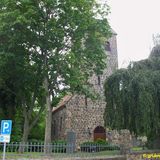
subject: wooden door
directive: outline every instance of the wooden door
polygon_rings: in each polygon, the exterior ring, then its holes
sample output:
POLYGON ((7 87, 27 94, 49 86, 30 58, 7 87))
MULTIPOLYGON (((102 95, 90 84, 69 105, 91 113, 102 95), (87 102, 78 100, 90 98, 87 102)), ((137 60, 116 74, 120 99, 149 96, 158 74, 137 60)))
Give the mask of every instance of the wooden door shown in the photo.
POLYGON ((101 126, 99 126, 95 128, 94 133, 94 141, 98 140, 96 139, 101 139, 106 140, 106 133, 105 129, 101 126))

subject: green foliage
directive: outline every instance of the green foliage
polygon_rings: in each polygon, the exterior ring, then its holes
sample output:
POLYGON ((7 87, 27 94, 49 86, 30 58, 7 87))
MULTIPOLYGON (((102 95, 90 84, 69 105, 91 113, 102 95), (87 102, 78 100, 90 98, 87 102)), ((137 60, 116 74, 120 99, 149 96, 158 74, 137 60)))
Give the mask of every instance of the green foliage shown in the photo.
POLYGON ((11 140, 13 142, 20 142, 22 137, 23 131, 23 117, 20 109, 17 109, 16 112, 13 123, 13 127, 12 131, 11 140))
POLYGON ((97 139, 96 141, 92 142, 85 142, 81 144, 81 151, 90 152, 98 152, 108 150, 117 150, 121 149, 118 147, 120 146, 114 145, 102 139, 97 139))
POLYGON ((52 144, 53 146, 54 144, 54 147, 52 151, 52 152, 59 153, 65 153, 67 148, 67 142, 64 140, 55 140, 57 141, 53 141, 52 144))
POLYGON ((0 112, 2 113, 0 119, 13 119, 13 117, 16 111, 15 112, 16 106, 15 93, 12 91, 15 89, 13 76, 14 72, 14 68, 13 63, 12 64, 14 58, 11 54, 5 55, 4 53, 0 53, 0 87, 0 107, 1 111, 0 112))
POLYGON ((155 137, 159 136, 160 126, 160 57, 156 58, 152 57, 152 58, 144 60, 138 62, 134 62, 129 65, 127 69, 120 69, 106 80, 105 87, 105 93, 107 105, 106 106, 105 114, 104 118, 107 126, 109 126, 114 129, 122 129, 126 128, 138 135, 147 135, 148 138, 155 137))
MULTIPOLYGON (((43 142, 44 140, 45 131, 44 133, 45 129, 45 117, 44 112, 40 117, 38 122, 37 123, 33 128, 30 133, 29 137, 28 137, 30 142, 37 142, 35 141, 39 142, 43 142), (38 135, 37 133, 38 131, 38 135)), ((34 110, 33 116, 36 116, 37 112, 35 111, 34 110)))
POLYGON ((75 1, 76 0, 67 1, 41 0, 39 3, 31 0, 18 2, 15 0, 12 1, 8 0, 4 0, 1 4, 0 23, 1 21, 0 34, 1 37, 7 37, 1 43, 1 49, 6 51, 9 49, 12 55, 13 49, 14 49, 16 55, 21 54, 20 63, 25 60, 35 65, 34 68, 36 72, 35 66, 40 65, 42 70, 38 75, 45 74, 47 69, 51 88, 58 92, 58 83, 69 86, 72 91, 76 90, 80 90, 82 91, 84 83, 92 70, 98 73, 103 69, 105 64, 103 60, 105 56, 102 45, 102 37, 108 38, 110 35, 110 28, 106 18, 100 19, 95 18, 98 13, 101 15, 108 13, 108 11, 100 14, 100 10, 92 10, 96 5, 94 0, 85 1, 87 0, 75 1), (47 64, 44 63, 45 54, 47 54, 47 64), (61 81, 57 82, 57 77, 61 78, 61 81), (27 54, 30 57, 26 57, 27 54))
POLYGON ((93 142, 91 141, 85 142, 80 145, 108 145, 109 144, 108 141, 106 141, 102 139, 97 139, 97 140, 93 142))
POLYGON ((95 142, 95 143, 104 145, 108 144, 108 141, 98 138, 95 142))
MULTIPOLYGON (((64 91, 76 92, 83 94, 90 95, 87 82, 88 78, 95 72, 97 74, 101 73, 105 65, 104 59, 106 58, 103 47, 104 41, 103 39, 111 36, 109 24, 106 17, 108 13, 108 6, 106 6, 105 10, 94 0, 69 0, 65 1, 49 0, 42 0, 38 1, 28 0, 23 0, 19 1, 15 0, 2 0, 0 3, 0 66, 6 66, 2 68, 4 82, 9 81, 12 87, 8 87, 8 83, 5 83, 9 89, 15 96, 15 106, 21 107, 25 121, 29 121, 28 128, 24 127, 26 133, 30 131, 37 122, 37 118, 43 111, 42 107, 46 106, 46 117, 48 117, 46 124, 47 128, 51 129, 51 96, 52 98, 52 104, 57 104, 57 97, 64 91), (39 111, 37 117, 32 114, 37 106, 39 111)), ((0 79, 0 83, 4 86, 0 79)))
POLYGON ((96 142, 88 141, 81 144, 82 147, 84 144, 84 146, 87 145, 97 145, 97 143, 96 142))
POLYGON ((63 144, 66 145, 68 143, 64 140, 56 140, 51 143, 54 145, 62 144, 63 146, 63 144))

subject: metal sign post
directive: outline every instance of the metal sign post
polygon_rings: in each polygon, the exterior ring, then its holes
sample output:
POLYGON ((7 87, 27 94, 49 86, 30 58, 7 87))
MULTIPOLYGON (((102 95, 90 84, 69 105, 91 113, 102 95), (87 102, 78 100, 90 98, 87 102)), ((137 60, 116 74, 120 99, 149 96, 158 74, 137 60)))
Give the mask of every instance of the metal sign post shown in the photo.
POLYGON ((12 126, 12 121, 10 120, 2 120, 1 123, 1 129, 0 142, 4 143, 3 152, 3 160, 5 160, 6 150, 6 143, 9 143, 10 142, 10 138, 12 126))
POLYGON ((6 142, 4 142, 3 153, 3 160, 5 160, 6 148, 6 142))

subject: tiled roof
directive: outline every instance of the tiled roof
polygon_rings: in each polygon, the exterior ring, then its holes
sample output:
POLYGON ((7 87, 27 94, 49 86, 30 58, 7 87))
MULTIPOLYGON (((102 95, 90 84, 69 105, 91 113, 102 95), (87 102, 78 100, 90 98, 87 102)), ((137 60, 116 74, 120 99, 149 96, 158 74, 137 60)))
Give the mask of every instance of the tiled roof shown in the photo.
POLYGON ((58 111, 58 110, 63 108, 66 104, 72 97, 72 95, 66 95, 66 97, 65 95, 59 103, 58 103, 57 107, 53 107, 52 112, 58 111))

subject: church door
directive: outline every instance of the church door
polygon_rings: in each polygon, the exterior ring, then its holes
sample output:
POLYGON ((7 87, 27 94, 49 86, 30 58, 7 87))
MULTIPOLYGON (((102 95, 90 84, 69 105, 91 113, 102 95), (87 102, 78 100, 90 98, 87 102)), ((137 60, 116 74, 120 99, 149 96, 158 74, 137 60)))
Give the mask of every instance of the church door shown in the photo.
POLYGON ((104 127, 100 126, 97 126, 94 130, 94 141, 98 140, 96 139, 101 139, 106 140, 106 129, 105 131, 104 127))

